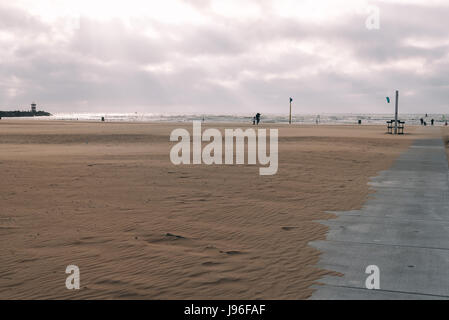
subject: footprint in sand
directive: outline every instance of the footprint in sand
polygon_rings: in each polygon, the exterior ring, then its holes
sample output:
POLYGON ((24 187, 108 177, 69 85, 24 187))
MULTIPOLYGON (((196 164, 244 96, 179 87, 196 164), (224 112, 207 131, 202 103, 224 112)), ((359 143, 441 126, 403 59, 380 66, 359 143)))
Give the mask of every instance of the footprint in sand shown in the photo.
POLYGON ((281 228, 283 229, 281 230, 289 231, 294 229, 298 227, 286 226, 285 226, 281 228))

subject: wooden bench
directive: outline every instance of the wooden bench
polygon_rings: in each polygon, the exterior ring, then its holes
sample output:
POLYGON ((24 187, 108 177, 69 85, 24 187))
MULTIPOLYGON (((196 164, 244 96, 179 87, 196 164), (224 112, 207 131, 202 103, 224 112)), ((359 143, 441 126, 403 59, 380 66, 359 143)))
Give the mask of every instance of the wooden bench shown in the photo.
MULTIPOLYGON (((394 132, 395 124, 395 120, 389 120, 391 121, 387 121, 387 133, 389 134, 393 134, 394 132)), ((398 120, 397 130, 397 134, 404 134, 405 122, 403 121, 398 120)))

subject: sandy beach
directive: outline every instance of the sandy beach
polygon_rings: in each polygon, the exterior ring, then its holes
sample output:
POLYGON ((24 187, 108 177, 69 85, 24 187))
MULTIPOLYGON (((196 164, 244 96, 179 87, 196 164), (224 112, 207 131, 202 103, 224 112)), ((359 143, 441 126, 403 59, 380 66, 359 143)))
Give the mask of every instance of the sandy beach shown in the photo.
MULTIPOLYGON (((1 168, 0 201, 0 299, 111 299, 304 299, 312 294, 311 285, 333 270, 320 270, 316 266, 320 252, 307 245, 309 241, 325 239, 327 228, 315 221, 334 217, 326 211, 340 211, 360 208, 371 192, 366 182, 380 171, 387 169, 401 152, 407 149, 413 140, 425 137, 423 128, 407 127, 405 136, 386 135, 384 126, 308 126, 262 125, 262 128, 279 128, 279 170, 275 176, 260 176, 255 165, 187 165, 175 166, 170 162, 169 152, 174 143, 169 141, 170 131, 181 126, 191 131, 191 124, 133 123, 111 123, 4 120, 0 122, 0 164, 1 168), (65 288, 65 267, 71 264, 79 266, 81 274, 81 290, 70 291, 65 288)), ((222 129, 243 126, 232 124, 205 124, 204 128, 212 127, 222 129)))

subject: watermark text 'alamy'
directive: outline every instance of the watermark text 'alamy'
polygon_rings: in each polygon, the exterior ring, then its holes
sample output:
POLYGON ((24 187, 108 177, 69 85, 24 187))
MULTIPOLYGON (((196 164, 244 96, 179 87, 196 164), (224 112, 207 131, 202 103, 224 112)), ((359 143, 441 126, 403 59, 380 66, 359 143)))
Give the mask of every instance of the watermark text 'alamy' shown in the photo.
POLYGON ((220 164, 230 165, 234 164, 234 141, 235 143, 235 164, 245 164, 245 138, 247 141, 247 147, 248 153, 247 157, 248 164, 254 165, 258 163, 266 167, 259 168, 259 175, 273 175, 277 173, 278 167, 278 129, 270 129, 269 142, 270 153, 267 156, 267 129, 255 129, 225 129, 224 146, 224 153, 223 150, 223 138, 220 130, 213 128, 209 128, 202 132, 200 121, 193 121, 193 130, 192 141, 189 131, 183 128, 179 128, 172 131, 170 137, 170 141, 178 143, 173 146, 170 152, 170 159, 172 163, 176 165, 185 164, 204 164, 208 165, 215 164, 220 164), (205 146, 202 150, 202 142, 210 142, 205 146), (192 142, 193 156, 191 160, 191 142, 192 142))

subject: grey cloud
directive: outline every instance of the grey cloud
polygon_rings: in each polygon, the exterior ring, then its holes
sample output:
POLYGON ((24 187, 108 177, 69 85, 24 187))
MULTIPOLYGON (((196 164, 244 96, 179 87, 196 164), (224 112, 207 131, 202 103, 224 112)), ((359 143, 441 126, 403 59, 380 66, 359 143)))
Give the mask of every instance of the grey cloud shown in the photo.
MULTIPOLYGON (((36 100, 47 106, 51 112, 91 111, 152 112, 176 111, 221 112, 284 112, 286 98, 294 96, 300 112, 312 113, 327 112, 385 112, 384 97, 396 89, 412 93, 403 98, 404 112, 420 112, 425 101, 428 109, 421 112, 444 112, 447 106, 449 81, 448 43, 431 48, 415 47, 403 41, 409 38, 449 40, 445 28, 449 8, 381 4, 381 30, 369 31, 364 26, 366 16, 358 14, 348 15, 342 20, 326 24, 312 24, 290 18, 280 18, 270 12, 270 2, 266 1, 261 5, 266 12, 262 18, 248 21, 214 16, 214 22, 208 25, 172 25, 150 20, 136 19, 136 24, 130 27, 118 19, 103 21, 81 17, 79 27, 62 40, 57 37, 58 25, 50 25, 22 10, 4 6, 0 7, 0 30, 15 34, 14 45, 9 49, 10 42, 1 41, 0 82, 0 106, 21 105, 36 100), (408 59, 424 59, 427 70, 395 69, 394 64, 408 59), (157 31, 160 37, 147 37, 144 32, 145 25, 157 31), (322 52, 300 47, 305 44, 320 44, 322 52), (348 67, 356 64, 356 69, 348 67)), ((190 0, 190 4, 204 14, 212 14, 208 1, 190 0)))

